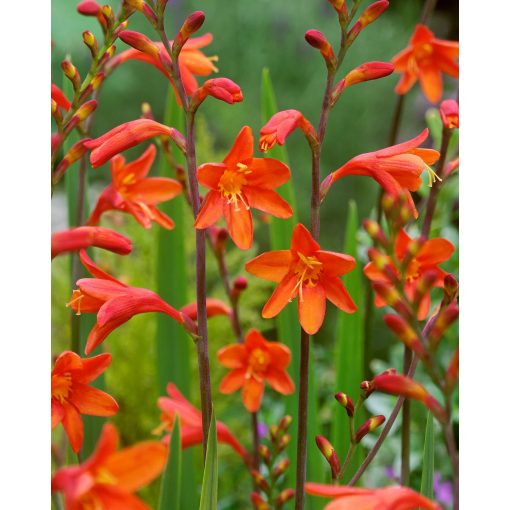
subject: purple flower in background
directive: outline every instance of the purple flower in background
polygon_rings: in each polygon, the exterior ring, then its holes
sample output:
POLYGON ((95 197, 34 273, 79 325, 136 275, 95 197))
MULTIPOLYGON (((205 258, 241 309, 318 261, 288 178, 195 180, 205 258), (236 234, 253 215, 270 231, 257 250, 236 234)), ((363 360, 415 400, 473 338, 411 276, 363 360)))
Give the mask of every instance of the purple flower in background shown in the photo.
POLYGON ((257 430, 259 438, 263 438, 267 435, 268 431, 268 429, 267 425, 261 422, 258 422, 257 426, 257 430))
POLYGON ((397 481, 397 477, 398 479, 395 469, 393 468, 394 467, 389 465, 385 467, 385 474, 389 479, 393 481, 397 481))
POLYGON ((453 501, 453 496, 452 483, 448 481, 441 481, 441 474, 436 472, 434 475, 433 485, 435 497, 438 503, 441 503, 447 505, 452 505, 453 501))

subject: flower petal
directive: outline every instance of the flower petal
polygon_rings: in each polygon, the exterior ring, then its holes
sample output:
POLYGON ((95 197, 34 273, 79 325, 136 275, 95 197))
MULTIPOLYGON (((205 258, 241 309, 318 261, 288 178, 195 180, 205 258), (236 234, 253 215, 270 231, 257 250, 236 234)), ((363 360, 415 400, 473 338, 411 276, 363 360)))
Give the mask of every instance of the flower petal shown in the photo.
POLYGON ((219 392, 225 394, 229 394, 238 390, 242 386, 246 379, 246 370, 243 368, 239 368, 233 370, 226 375, 222 380, 219 387, 219 392))
POLYGON ((218 188, 219 181, 226 169, 226 165, 222 163, 206 163, 199 166, 197 170, 197 178, 199 183, 204 186, 213 190, 217 190, 218 188))
POLYGON ((250 206, 279 218, 289 218, 293 215, 293 211, 291 207, 279 194, 272 190, 259 188, 255 188, 248 186, 243 187, 243 192, 247 198, 250 206))
POLYGON ((130 317, 120 317, 115 320, 110 321, 101 326, 96 323, 93 327, 89 334, 84 351, 87 355, 91 353, 98 345, 102 343, 109 334, 114 330, 129 320, 130 317))
POLYGON ((246 360, 246 348, 244 344, 232 344, 224 347, 220 349, 217 353, 217 358, 220 364, 228 368, 233 369, 240 368, 245 366, 246 360))
POLYGON ((265 378, 270 386, 276 391, 285 395, 293 393, 295 388, 294 384, 288 373, 284 370, 278 369, 274 366, 270 366, 265 374, 265 378))
POLYGON ((456 248, 450 241, 442 238, 435 238, 425 242, 423 246, 416 257, 422 266, 430 267, 435 266, 449 259, 456 248))
POLYGON ((248 184, 254 187, 264 189, 273 189, 287 182, 291 176, 289 167, 278 160, 271 158, 253 158, 251 163, 249 166, 249 173, 247 172, 245 176, 248 184))
POLYGON ((134 182, 143 180, 149 172, 157 153, 156 148, 154 144, 150 144, 141 156, 127 165, 123 159, 116 161, 115 156, 111 161, 110 167, 112 175, 112 179, 116 186, 122 185, 122 181, 128 176, 132 182, 134 182))
POLYGON ((285 345, 279 342, 266 342, 266 348, 269 352, 271 356, 271 364, 282 369, 286 368, 290 364, 291 358, 291 352, 289 348, 285 345))
POLYGON ((65 414, 64 408, 63 407, 58 400, 54 399, 51 399, 51 427, 52 429, 56 427, 62 420, 65 414))
POLYGON ((316 252, 317 259, 322 263, 324 272, 333 276, 341 276, 353 270, 356 266, 356 260, 352 256, 344 254, 322 250, 316 252))
POLYGON ((86 384, 94 380, 110 366, 112 359, 112 355, 108 353, 102 353, 93 357, 81 359, 82 365, 81 371, 73 375, 74 379, 79 383, 86 384))
POLYGON ((85 267, 95 278, 109 280, 115 282, 119 285, 123 287, 127 287, 127 286, 107 273, 102 270, 94 263, 85 250, 80 250, 80 260, 85 267))
POLYGON ((235 168, 238 163, 251 159, 253 155, 254 140, 251 128, 245 125, 238 134, 230 151, 223 161, 226 166, 235 168))
POLYGON ((338 308, 347 313, 354 313, 358 308, 350 296, 342 281, 337 278, 324 278, 320 281, 326 293, 326 297, 338 308))
POLYGON ((68 402, 63 402, 64 411, 64 415, 62 419, 62 424, 67 435, 72 449, 76 453, 81 450, 84 436, 84 429, 82 419, 78 411, 74 405, 68 402))
POLYGON ((306 256, 314 256, 316 251, 320 250, 320 245, 315 241, 310 233, 305 226, 299 223, 295 227, 292 234, 291 245, 291 251, 296 251, 306 256))
POLYGON ((107 393, 91 386, 78 383, 73 383, 72 390, 72 402, 77 408, 81 414, 97 416, 112 416, 118 412, 119 407, 116 401, 107 393))
POLYGON ((220 192, 212 190, 206 196, 195 222, 195 228, 200 229, 206 228, 218 221, 223 213, 223 199, 220 192))
POLYGON ((229 203, 223 202, 223 210, 229 233, 234 243, 241 249, 245 250, 250 248, 253 242, 253 224, 251 211, 242 204, 236 207, 236 203, 229 203))
POLYGON ((94 496, 98 498, 102 507, 109 510, 151 510, 149 506, 136 496, 125 491, 111 484, 99 484, 94 486, 93 492, 94 496))
POLYGON ((319 330, 323 322, 326 308, 326 294, 324 289, 320 283, 314 286, 303 285, 302 290, 302 299, 300 296, 298 310, 300 323, 302 327, 308 334, 313 335, 319 330))
POLYGON ((245 381, 242 392, 242 399, 245 406, 248 411, 253 412, 257 412, 260 407, 264 391, 264 383, 258 380, 253 377, 251 377, 245 381))
POLYGON ((245 264, 246 271, 258 277, 275 282, 280 282, 289 271, 292 258, 291 252, 288 250, 277 250, 263 253, 245 264))
POLYGON ((441 99, 443 90, 441 74, 439 68, 431 65, 432 66, 424 66, 420 67, 419 74, 420 85, 425 96, 430 102, 435 104, 441 99))
POLYGON ((152 205, 169 200, 180 194, 182 190, 182 185, 174 179, 161 177, 145 178, 129 187, 126 197, 130 200, 140 201, 148 205, 152 205))
POLYGON ((281 281, 265 305, 262 311, 262 317, 267 318, 271 318, 277 315, 297 294, 298 279, 296 275, 292 273, 288 273, 281 281))

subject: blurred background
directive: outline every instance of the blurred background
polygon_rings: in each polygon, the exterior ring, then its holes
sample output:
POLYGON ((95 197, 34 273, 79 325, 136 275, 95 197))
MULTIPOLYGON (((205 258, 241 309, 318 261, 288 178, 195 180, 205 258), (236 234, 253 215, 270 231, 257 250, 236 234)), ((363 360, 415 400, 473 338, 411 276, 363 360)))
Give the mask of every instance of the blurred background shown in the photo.
MULTIPOLYGON (((167 7, 168 33, 175 33, 188 13, 198 9, 205 11, 206 21, 200 33, 212 32, 215 41, 203 51, 208 55, 218 55, 219 76, 227 77, 241 85, 245 101, 233 106, 217 101, 206 101, 198 114, 197 153, 198 163, 222 160, 242 126, 249 125, 256 133, 262 125, 260 110, 261 71, 266 66, 269 70, 280 109, 300 109, 313 123, 317 123, 325 82, 325 68, 320 54, 306 43, 303 36, 308 29, 315 28, 324 32, 335 48, 339 39, 337 16, 326 0, 170 0, 167 7)), ((147 438, 160 421, 156 404, 158 395, 154 372, 154 348, 155 322, 150 314, 135 318, 110 336, 104 346, 113 353, 113 364, 106 374, 108 390, 119 401, 122 411, 112 420, 120 426, 123 441, 127 444, 147 438)), ((380 80, 358 85, 347 90, 332 112, 323 149, 322 176, 339 167, 354 155, 382 148, 388 144, 389 130, 397 97, 393 91, 399 76, 394 75, 380 80)), ((119 124, 139 117, 141 104, 148 101, 157 121, 162 119, 168 84, 158 71, 144 63, 132 61, 121 65, 103 86, 93 124, 92 137, 99 136, 119 124)), ((338 77, 365 61, 388 61, 406 46, 420 16, 423 0, 392 0, 390 7, 378 21, 364 30, 349 52, 338 77)), ((128 216, 108 213, 103 224, 117 229, 132 239, 135 249, 130 257, 119 257, 100 252, 101 265, 132 285, 155 288, 154 266, 157 225, 145 232, 128 216)), ((83 17, 76 13, 76 0, 52 0, 52 76, 55 83, 62 84, 61 61, 69 55, 84 77, 91 58, 80 34, 90 28, 99 38, 100 32, 94 19, 83 17)), ((321 244, 329 250, 341 251, 349 200, 356 201, 361 219, 371 215, 379 190, 375 183, 365 178, 347 177, 332 189, 322 208, 321 244)), ((68 348, 69 312, 64 305, 70 296, 69 260, 63 256, 52 264, 52 315, 53 353, 68 348)), ((251 485, 249 477, 238 469, 239 461, 226 447, 220 447, 225 460, 220 463, 220 508, 246 508, 251 485)), ((287 146, 300 219, 308 222, 310 166, 309 148, 299 133, 289 136, 287 146)), ((334 375, 329 362, 334 314, 329 313, 329 319, 316 337, 315 351, 319 392, 329 399, 334 375)), ((262 321, 259 312, 272 286, 250 277, 250 290, 242 300, 243 325, 261 328, 271 339, 272 321, 262 321)), ((399 141, 413 137, 426 127, 425 114, 432 107, 416 85, 406 98, 399 141)), ((439 0, 429 25, 439 39, 458 40, 458 5, 456 1, 439 0)), ((239 419, 242 410, 239 394, 217 398, 217 415, 232 428, 245 445, 250 441, 249 421, 239 419)), ((389 366, 400 354, 377 314, 370 371, 389 366)), ((397 461, 398 438, 390 438, 367 474, 367 483, 388 484, 397 461)), ((227 319, 221 316, 210 321, 213 389, 226 372, 214 362, 215 353, 221 346, 234 341, 227 319)), ((256 242, 249 252, 230 250, 228 261, 232 273, 247 276, 243 271, 244 262, 268 248, 267 228, 260 221, 256 229, 256 242)), ((446 227, 439 234, 457 243, 455 207, 457 196, 457 179, 445 188, 440 209, 446 227)), ((273 423, 281 417, 283 410, 279 397, 268 391, 261 417, 262 423, 273 423)), ((67 217, 63 189, 58 189, 53 200, 52 222, 54 229, 66 228, 67 217)), ((91 188, 89 196, 92 206, 97 195, 111 178, 106 166, 90 172, 91 188)), ((155 38, 151 28, 141 15, 133 15, 128 27, 155 38)), ((218 277, 212 268, 208 276, 209 295, 222 298, 223 291, 218 277)), ((423 443, 418 440, 424 429, 417 429, 414 437, 413 466, 419 465, 423 443)), ((446 76, 444 98, 457 97, 457 82, 446 76)), ((375 412, 382 413, 391 406, 391 398, 374 399, 375 412)), ((360 233, 360 263, 364 263, 368 240, 360 233)), ((145 490, 144 495, 153 504, 158 490, 152 486, 145 490)), ((329 407, 324 407, 322 418, 326 428, 331 420, 329 407)), ((146 145, 128 151, 128 160, 137 156, 146 145)), ((457 252, 447 271, 457 273, 457 252)), ((190 275, 194 239, 189 239, 190 275)), ((198 379, 191 400, 198 404, 198 379)), ((442 445, 438 444, 438 457, 446 458, 442 445)), ((126 47, 119 39, 117 53, 126 47)), ((111 4, 116 10, 120 2, 112 0, 111 4)), ((439 476, 449 475, 446 469, 439 476)))

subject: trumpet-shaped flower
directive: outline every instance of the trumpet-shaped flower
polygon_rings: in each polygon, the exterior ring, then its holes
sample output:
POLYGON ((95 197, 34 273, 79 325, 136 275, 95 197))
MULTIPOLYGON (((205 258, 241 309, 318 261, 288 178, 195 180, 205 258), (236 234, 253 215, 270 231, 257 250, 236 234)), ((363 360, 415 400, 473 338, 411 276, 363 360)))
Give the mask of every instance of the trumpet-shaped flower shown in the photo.
MULTIPOLYGON (((425 275, 429 278, 435 273, 435 277, 431 283, 431 287, 444 287, 444 277, 448 274, 438 266, 450 258, 455 248, 453 244, 446 239, 437 238, 426 241, 407 265, 405 275, 402 274, 405 292, 409 300, 413 300, 419 286, 425 275)), ((371 261, 364 267, 364 273, 371 282, 391 284, 390 278, 371 261)), ((395 255, 398 261, 403 261, 405 257, 412 240, 402 228, 398 235, 395 245, 395 255)), ((423 320, 428 316, 430 305, 430 293, 426 293, 421 302, 418 313, 418 319, 423 320)), ((386 304, 384 298, 376 293, 375 302, 376 306, 381 307, 386 304)), ((396 272, 396 268, 392 265, 392 269, 396 272)))
POLYGON ((150 228, 153 221, 168 229, 174 228, 174 221, 155 206, 160 203, 171 199, 181 193, 182 185, 174 179, 162 177, 146 177, 152 165, 156 155, 156 149, 154 145, 150 145, 147 149, 138 159, 126 164, 125 159, 122 155, 114 156, 110 163, 110 167, 112 179, 112 184, 106 187, 99 197, 96 205, 88 221, 88 225, 97 225, 103 212, 110 210, 118 210, 129 213, 134 217, 137 222, 145 228, 150 228))
POLYGON ((115 400, 106 393, 89 385, 94 380, 111 364, 111 355, 106 353, 90 358, 81 358, 75 352, 65 351, 56 360, 51 376, 51 419, 52 429, 62 422, 63 426, 73 450, 77 452, 81 449, 84 436, 83 424, 81 415, 106 416, 113 416, 118 410, 118 406, 115 400))
POLYGON ((92 246, 109 250, 115 253, 123 255, 129 254, 132 248, 132 244, 130 240, 114 231, 103 227, 84 226, 53 233, 51 239, 51 257, 53 258, 63 253, 85 249, 92 246))
POLYGON ((262 316, 267 319, 276 316, 293 298, 298 297, 298 306, 299 320, 302 327, 307 333, 312 334, 316 333, 323 323, 327 298, 340 309, 348 313, 356 312, 356 306, 339 277, 353 270, 356 264, 354 258, 348 255, 321 250, 320 246, 302 224, 297 224, 293 231, 290 250, 280 250, 263 253, 247 263, 245 267, 248 272, 262 278, 279 283, 277 287, 262 310, 262 316))
POLYGON ((80 465, 68 466, 58 470, 52 480, 52 492, 63 492, 66 510, 151 510, 146 504, 133 493, 154 480, 163 471, 168 453, 167 447, 159 441, 145 441, 117 451, 119 439, 117 430, 113 424, 106 423, 104 427, 95 450, 89 458, 80 465))
POLYGON ((424 25, 418 24, 410 40, 408 47, 396 55, 392 61, 395 66, 395 71, 403 74, 395 90, 400 95, 406 94, 418 80, 425 96, 431 103, 436 103, 441 99, 443 89, 441 73, 445 73, 458 79, 459 67, 457 62, 459 54, 459 42, 437 39, 431 31, 424 25))
POLYGON ((323 510, 415 510, 419 508, 426 510, 441 510, 441 507, 436 503, 409 488, 401 486, 378 488, 373 489, 334 485, 328 485, 316 483, 305 483, 305 491, 312 496, 320 496, 335 499, 325 506, 323 510))
POLYGON ((251 329, 246 335, 243 343, 232 344, 224 347, 218 351, 217 356, 220 363, 231 370, 223 379, 220 385, 220 392, 227 394, 234 392, 242 387, 242 399, 247 410, 254 413, 259 410, 264 392, 264 386, 265 380, 275 390, 285 395, 291 394, 294 390, 294 384, 286 370, 290 362, 291 356, 290 350, 283 343, 267 341, 257 329, 251 329))
MULTIPOLYGON (((179 415, 181 428, 181 439, 182 449, 197 445, 202 443, 202 416, 200 411, 195 407, 184 397, 173 383, 169 383, 167 386, 168 397, 160 397, 158 400, 158 406, 161 411, 161 425, 153 432, 156 434, 163 432, 171 432, 177 415, 179 415)), ((248 453, 245 449, 238 441, 224 423, 217 421, 217 429, 218 441, 232 447, 243 459, 247 461, 249 457, 248 453)), ((168 434, 164 439, 165 443, 169 441, 168 434)))
POLYGON ((194 226, 199 229, 207 228, 224 216, 227 223, 228 230, 233 241, 240 249, 248 249, 253 243, 253 228, 251 206, 279 218, 289 218, 293 213, 289 204, 273 190, 290 179, 290 170, 286 165, 275 159, 267 158, 253 158, 253 135, 250 127, 246 126, 241 129, 230 151, 222 163, 207 163, 200 166, 197 171, 198 182, 212 190, 206 196, 194 226))
POLYGON ((148 289, 131 287, 119 281, 99 268, 88 256, 85 251, 80 251, 80 261, 95 278, 83 278, 77 281, 77 289, 73 291, 72 297, 68 304, 78 315, 82 313, 97 313, 97 320, 88 337, 85 349, 86 355, 91 352, 114 330, 139 313, 157 312, 164 313, 183 325, 190 331, 196 331, 196 325, 186 316, 171 306, 156 294, 148 289))
POLYGON ((429 165, 435 163, 439 157, 439 152, 432 149, 427 149, 418 147, 427 139, 429 129, 425 129, 416 137, 408 141, 373 152, 362 154, 353 158, 341 167, 327 176, 321 184, 321 196, 323 200, 332 184, 340 179, 349 175, 357 175, 370 177, 377 181, 386 192, 396 197, 404 191, 408 197, 409 203, 415 212, 416 218, 418 214, 411 196, 409 192, 418 190, 421 184, 421 173, 426 169, 429 175, 429 187, 438 177, 429 165))
MULTIPOLYGON (((181 50, 179 57, 179 68, 186 94, 190 95, 198 89, 198 84, 195 76, 207 76, 214 72, 219 72, 213 63, 219 60, 217 56, 207 57, 200 49, 208 45, 212 42, 213 38, 212 34, 208 33, 200 37, 188 39, 181 50)), ((151 64, 159 70, 169 79, 171 78, 167 71, 157 56, 153 56, 133 48, 131 48, 120 53, 111 60, 109 67, 112 68, 128 60, 137 60, 151 64)), ((161 42, 152 43, 171 61, 171 58, 161 42)))

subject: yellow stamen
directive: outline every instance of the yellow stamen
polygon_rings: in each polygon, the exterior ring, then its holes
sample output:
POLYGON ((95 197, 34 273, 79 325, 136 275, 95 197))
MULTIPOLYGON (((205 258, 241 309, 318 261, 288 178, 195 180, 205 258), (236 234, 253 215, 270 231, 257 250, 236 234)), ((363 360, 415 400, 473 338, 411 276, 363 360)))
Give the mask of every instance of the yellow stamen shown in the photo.
POLYGON ((122 184, 125 185, 129 185, 134 183, 136 179, 136 177, 134 173, 129 173, 129 174, 125 176, 122 180, 122 184))
POLYGON ((71 306, 74 310, 75 309, 74 304, 77 303, 76 315, 81 315, 81 300, 83 299, 84 295, 79 289, 75 289, 72 294, 71 299, 65 306, 67 307, 71 306))
POLYGON ((442 180, 434 171, 431 167, 427 166, 426 165, 426 169, 428 173, 429 180, 428 187, 432 187, 433 183, 437 182, 435 181, 437 180, 441 182, 442 182, 442 180))
POLYGON ((255 376, 260 372, 264 372, 267 366, 270 362, 270 358, 267 352, 261 349, 257 348, 250 353, 248 362, 249 366, 249 370, 248 371, 250 375, 255 376))
POLYGON ((96 483, 100 484, 104 484, 113 485, 117 483, 117 480, 110 472, 103 468, 100 468, 96 473, 95 479, 96 483))
POLYGON ((300 259, 300 263, 295 272, 299 279, 293 291, 299 287, 299 299, 303 300, 302 289, 303 284, 309 287, 313 287, 317 285, 322 271, 322 263, 314 256, 306 256, 299 252, 297 253, 300 259))
POLYGON ((226 170, 220 179, 218 186, 219 190, 226 199, 228 204, 233 203, 235 211, 240 211, 239 203, 240 201, 248 211, 250 207, 246 201, 242 193, 242 188, 246 183, 245 175, 250 173, 247 166, 241 163, 237 163, 237 170, 226 170))
POLYGON ((57 400, 62 403, 67 399, 72 390, 72 377, 70 373, 66 373, 59 375, 52 375, 51 380, 51 396, 57 400))

